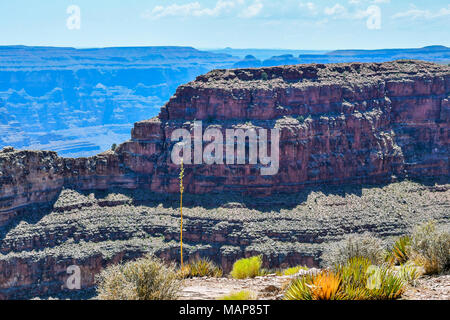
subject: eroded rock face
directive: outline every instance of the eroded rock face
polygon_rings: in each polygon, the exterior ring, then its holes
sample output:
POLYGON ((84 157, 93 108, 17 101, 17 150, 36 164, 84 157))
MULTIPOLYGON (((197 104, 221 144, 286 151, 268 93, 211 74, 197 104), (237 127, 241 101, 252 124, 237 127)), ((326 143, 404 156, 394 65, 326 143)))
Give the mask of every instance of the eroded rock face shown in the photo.
POLYGON ((186 165, 185 190, 191 193, 234 191, 263 195, 280 192, 295 192, 307 186, 328 184, 367 183, 387 182, 404 177, 449 176, 450 67, 412 60, 384 63, 361 63, 321 65, 317 64, 254 69, 216 70, 199 77, 193 82, 181 86, 155 119, 135 123, 131 139, 118 147, 115 152, 108 152, 89 158, 72 159, 59 157, 53 152, 16 151, 5 148, 0 154, 0 224, 4 224, 28 204, 52 202, 64 186, 84 190, 108 189, 112 187, 141 188, 160 193, 177 192, 179 168, 170 161, 171 135, 174 130, 183 127, 192 131, 194 120, 203 120, 203 131, 212 126, 224 132, 228 128, 279 128, 281 133, 280 144, 280 168, 275 176, 261 176, 258 165, 186 165))
POLYGON ((239 191, 263 194, 278 192, 294 192, 308 185, 381 182, 390 181, 395 177, 415 177, 449 175, 449 132, 450 68, 424 62, 400 61, 380 64, 359 64, 304 65, 255 69, 221 70, 213 71, 178 89, 176 93, 162 109, 158 119, 136 123, 131 140, 118 148, 127 166, 136 172, 147 175, 149 187, 154 191, 177 192, 178 167, 171 164, 170 157, 171 135, 173 130, 183 127, 191 129, 193 120, 203 120, 203 131, 209 126, 224 131, 228 128, 277 128, 281 129, 280 148, 280 170, 275 176, 261 176, 256 165, 234 165, 187 166, 186 188, 188 192, 197 193, 216 191, 239 191))

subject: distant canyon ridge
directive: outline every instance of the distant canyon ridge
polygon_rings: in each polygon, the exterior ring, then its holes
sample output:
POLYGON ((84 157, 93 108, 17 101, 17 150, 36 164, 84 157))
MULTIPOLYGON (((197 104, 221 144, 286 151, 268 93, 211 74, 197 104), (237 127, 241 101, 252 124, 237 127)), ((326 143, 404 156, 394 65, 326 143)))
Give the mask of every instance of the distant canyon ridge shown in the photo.
POLYGON ((416 59, 446 64, 450 63, 450 49, 441 45, 415 49, 355 50, 326 51, 242 49, 227 49, 203 51, 188 47, 156 47, 79 49, 67 48, 11 46, 2 46, 0 50, 0 147, 12 146, 18 149, 53 150, 66 157, 92 156, 128 139, 130 130, 135 122, 148 119, 158 114, 160 108, 175 92, 178 86, 193 80, 198 76, 218 68, 252 68, 311 63, 364 62, 382 62, 399 59, 416 59))

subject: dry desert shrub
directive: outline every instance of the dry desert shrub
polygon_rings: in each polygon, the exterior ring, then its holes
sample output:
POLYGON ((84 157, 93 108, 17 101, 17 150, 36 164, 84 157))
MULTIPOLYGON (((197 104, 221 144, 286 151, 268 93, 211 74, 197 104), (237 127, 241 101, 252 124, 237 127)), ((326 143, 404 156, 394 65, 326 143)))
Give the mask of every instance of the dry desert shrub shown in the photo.
POLYGON ((181 287, 181 282, 178 278, 174 265, 168 265, 164 263, 158 258, 152 255, 148 255, 137 260, 121 264, 111 266, 102 271, 97 278, 98 282, 98 299, 103 300, 171 300, 176 299, 181 287))
POLYGON ((433 274, 442 273, 450 269, 450 233, 446 231, 441 231, 437 229, 434 222, 428 222, 417 227, 413 232, 411 236, 410 251, 410 259, 424 268, 426 274, 433 274))
POLYGON ((321 264, 325 267, 330 267, 336 264, 344 264, 352 258, 360 257, 368 259, 373 265, 379 265, 383 263, 385 259, 385 247, 382 240, 367 233, 360 235, 349 235, 343 240, 335 244, 330 245, 323 253, 321 259, 322 260, 321 264))

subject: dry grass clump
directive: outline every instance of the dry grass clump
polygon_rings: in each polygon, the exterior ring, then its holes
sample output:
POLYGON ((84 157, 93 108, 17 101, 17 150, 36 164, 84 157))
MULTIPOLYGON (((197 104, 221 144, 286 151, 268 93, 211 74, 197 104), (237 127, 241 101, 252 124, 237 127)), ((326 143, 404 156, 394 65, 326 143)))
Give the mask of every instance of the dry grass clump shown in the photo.
POLYGON ((241 290, 243 291, 236 292, 219 298, 219 300, 255 300, 257 299, 257 295, 254 292, 246 290, 241 290))
POLYGON ((261 269, 262 263, 262 256, 254 256, 249 258, 244 258, 236 261, 233 265, 231 273, 232 278, 237 279, 253 278, 259 276, 263 273, 261 269))
POLYGON ((309 268, 305 266, 298 265, 298 266, 287 268, 283 270, 280 270, 276 271, 276 274, 279 276, 284 276, 282 275, 288 276, 297 274, 299 271, 304 270, 308 270, 309 268))
POLYGON ((369 260, 372 264, 377 265, 382 264, 385 259, 385 247, 382 240, 366 233, 361 235, 349 235, 343 240, 325 250, 321 258, 323 267, 330 267, 336 264, 344 264, 350 259, 358 257, 363 257, 369 260))
POLYGON ((164 263, 158 258, 152 255, 148 255, 144 257, 124 264, 113 265, 107 268, 98 275, 98 299, 103 300, 175 300, 181 288, 181 282, 178 278, 174 265, 168 265, 164 263))
POLYGON ((222 277, 223 273, 222 269, 213 263, 210 259, 206 258, 196 258, 189 261, 189 263, 183 267, 180 271, 180 277, 183 278, 206 277, 222 277))

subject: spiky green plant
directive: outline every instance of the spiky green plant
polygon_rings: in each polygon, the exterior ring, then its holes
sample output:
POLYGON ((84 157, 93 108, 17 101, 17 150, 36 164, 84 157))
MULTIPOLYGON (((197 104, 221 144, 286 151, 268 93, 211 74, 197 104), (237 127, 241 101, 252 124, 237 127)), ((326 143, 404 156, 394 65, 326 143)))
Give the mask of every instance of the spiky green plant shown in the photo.
POLYGON ((292 281, 285 294, 284 299, 289 300, 315 300, 319 299, 354 300, 396 299, 400 297, 403 292, 406 282, 386 265, 380 266, 376 266, 372 265, 369 259, 361 257, 355 257, 350 259, 344 264, 337 264, 332 271, 323 271, 320 273, 297 278, 292 281))
POLYGON ((417 265, 413 262, 409 261, 404 264, 400 266, 396 267, 395 271, 398 276, 405 282, 411 285, 415 285, 418 278, 420 278, 425 271, 424 268, 417 265))
POLYGON ((342 280, 339 275, 331 271, 325 270, 317 274, 300 277, 292 281, 285 294, 284 299, 289 300, 340 300, 344 298, 342 280))
POLYGON ((405 263, 409 260, 409 254, 411 242, 411 238, 408 236, 402 236, 397 239, 391 248, 388 252, 388 257, 387 259, 390 264, 395 265, 401 265, 405 263))
POLYGON ((284 295, 284 300, 313 300, 313 297, 310 285, 313 281, 313 275, 305 275, 307 276, 300 277, 296 279, 292 280, 284 295))
POLYGON ((381 267, 378 272, 379 272, 378 279, 379 282, 377 287, 371 290, 371 297, 376 300, 390 300, 397 299, 401 296, 404 291, 404 288, 406 284, 401 277, 400 277, 387 267, 381 267))
POLYGON ((206 258, 195 258, 188 263, 185 267, 183 272, 182 277, 186 278, 197 277, 206 277, 204 276, 213 277, 222 277, 223 273, 222 269, 213 263, 210 259, 206 258))

